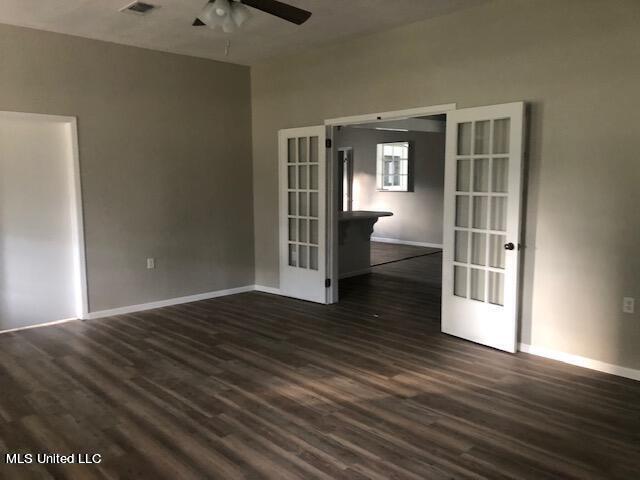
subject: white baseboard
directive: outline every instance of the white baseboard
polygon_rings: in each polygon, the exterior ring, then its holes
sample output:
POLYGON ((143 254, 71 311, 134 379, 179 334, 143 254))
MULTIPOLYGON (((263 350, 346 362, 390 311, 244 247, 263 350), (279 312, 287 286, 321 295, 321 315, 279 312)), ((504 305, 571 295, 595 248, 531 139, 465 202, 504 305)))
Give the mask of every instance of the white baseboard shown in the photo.
POLYGON ((438 248, 442 249, 444 245, 439 244, 424 242, 417 242, 398 239, 387 238, 381 237, 371 237, 371 241, 376 242, 395 244, 399 244, 406 245, 423 247, 438 248))
POLYGON ((260 285, 254 285, 254 290, 260 292, 272 294, 277 295, 281 295, 281 291, 279 288, 271 287, 260 285))
POLYGON ((627 378, 640 381, 640 370, 630 368, 612 364, 593 359, 564 352, 554 350, 543 347, 520 343, 518 349, 523 352, 551 359, 578 366, 627 378))
POLYGON ((361 275, 363 275, 371 273, 371 268, 368 268, 364 269, 350 272, 342 273, 339 275, 339 279, 344 279, 361 275))
POLYGON ((12 328, 10 329, 0 330, 0 334, 8 333, 31 329, 40 327, 56 325, 69 322, 79 320, 76 318, 69 318, 60 320, 37 324, 21 327, 12 328))
MULTIPOLYGON (((215 298, 224 296, 253 291, 258 291, 276 294, 280 294, 280 290, 276 288, 256 285, 249 285, 240 287, 203 293, 142 304, 120 307, 112 309, 90 312, 85 319, 92 320, 112 316, 138 312, 165 307, 215 298)), ((81 319, 75 318, 61 320, 4 330, 0 330, 0 334, 35 328, 50 326, 81 319)))
POLYGON ((174 298, 148 303, 115 308, 113 309, 90 312, 87 319, 94 319, 137 312, 159 308, 210 299, 224 296, 253 291, 255 289, 254 285, 250 285, 240 287, 203 293, 194 295, 174 298))

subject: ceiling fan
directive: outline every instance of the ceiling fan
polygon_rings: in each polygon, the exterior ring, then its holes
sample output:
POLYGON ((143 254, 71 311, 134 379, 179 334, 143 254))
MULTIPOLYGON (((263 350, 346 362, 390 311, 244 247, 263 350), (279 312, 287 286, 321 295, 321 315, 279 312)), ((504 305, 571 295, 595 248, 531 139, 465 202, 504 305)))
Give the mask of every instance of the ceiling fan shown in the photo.
POLYGON ((207 26, 213 29, 220 27, 225 33, 231 33, 244 24, 251 16, 251 10, 246 7, 251 7, 295 24, 300 25, 309 19, 312 13, 299 8, 276 0, 209 0, 201 12, 193 22, 193 26, 207 26))

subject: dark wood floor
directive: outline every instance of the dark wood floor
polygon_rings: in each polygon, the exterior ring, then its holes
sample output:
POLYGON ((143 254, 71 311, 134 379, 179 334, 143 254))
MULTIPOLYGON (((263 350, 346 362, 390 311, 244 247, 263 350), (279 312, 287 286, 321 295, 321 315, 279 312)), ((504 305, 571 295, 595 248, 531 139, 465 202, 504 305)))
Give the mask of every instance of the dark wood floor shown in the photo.
POLYGON ((426 247, 378 242, 370 242, 371 246, 371 251, 370 255, 371 259, 370 265, 373 266, 378 265, 435 253, 440 252, 442 249, 436 248, 426 247))
POLYGON ((0 476, 11 480, 24 478, 235 479, 439 479, 443 478, 536 479, 640 479, 640 383, 522 354, 510 355, 439 334, 439 258, 438 254, 374 268, 374 274, 341 281, 342 302, 329 308, 261 293, 250 293, 142 313, 84 322, 78 322, 0 335, 0 452, 101 453, 101 465, 0 465, 0 476))

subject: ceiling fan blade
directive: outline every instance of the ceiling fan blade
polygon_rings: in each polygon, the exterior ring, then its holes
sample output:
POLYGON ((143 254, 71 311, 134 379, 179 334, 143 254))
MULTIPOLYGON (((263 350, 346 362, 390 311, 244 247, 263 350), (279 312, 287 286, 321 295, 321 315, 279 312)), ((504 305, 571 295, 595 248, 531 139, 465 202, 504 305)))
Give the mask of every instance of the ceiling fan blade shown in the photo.
POLYGON ((302 24, 310 18, 311 12, 292 6, 276 0, 242 0, 241 3, 248 6, 262 11, 298 25, 302 24))
MULTIPOLYGON (((192 24, 192 26, 202 26, 207 25, 198 18, 195 18, 192 24)), ((210 0, 207 2, 207 6, 210 2, 211 3, 215 0, 210 0)))

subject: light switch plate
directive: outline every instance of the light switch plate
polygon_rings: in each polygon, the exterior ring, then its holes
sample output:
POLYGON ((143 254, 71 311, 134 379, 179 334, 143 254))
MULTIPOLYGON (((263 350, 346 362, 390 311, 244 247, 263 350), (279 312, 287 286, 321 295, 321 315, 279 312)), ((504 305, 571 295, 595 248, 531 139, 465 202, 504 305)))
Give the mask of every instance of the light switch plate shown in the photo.
POLYGON ((147 269, 154 269, 155 267, 155 259, 153 258, 147 258, 147 269))

